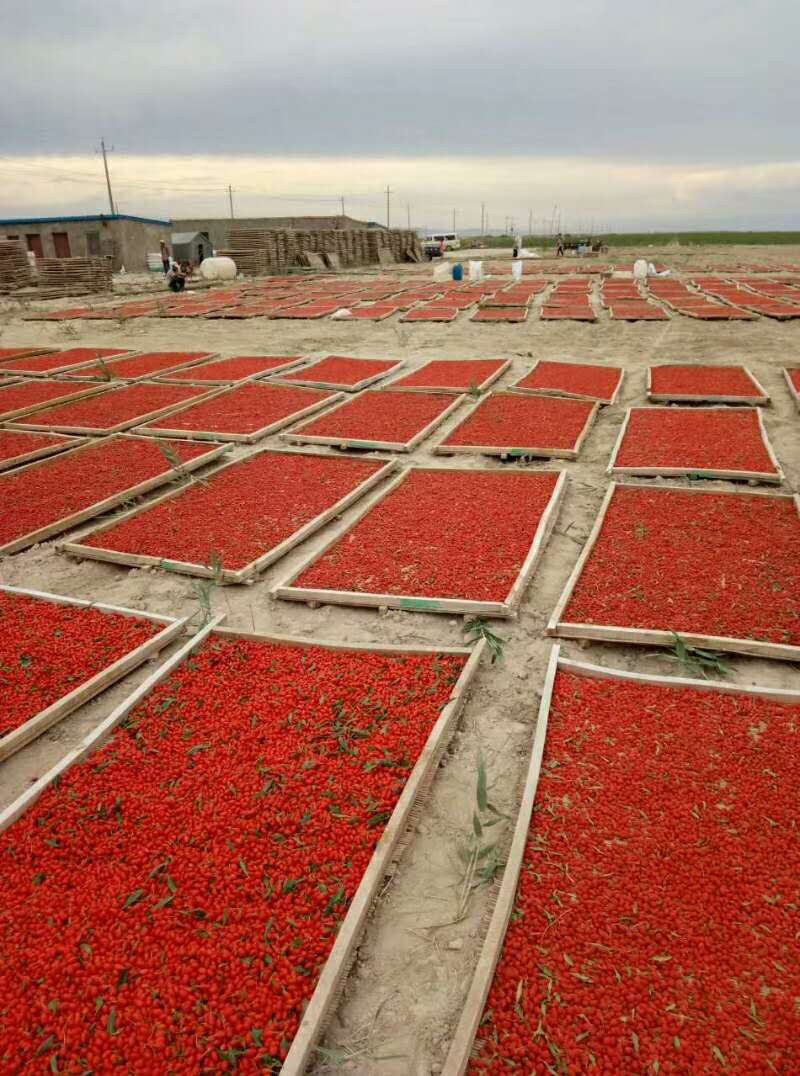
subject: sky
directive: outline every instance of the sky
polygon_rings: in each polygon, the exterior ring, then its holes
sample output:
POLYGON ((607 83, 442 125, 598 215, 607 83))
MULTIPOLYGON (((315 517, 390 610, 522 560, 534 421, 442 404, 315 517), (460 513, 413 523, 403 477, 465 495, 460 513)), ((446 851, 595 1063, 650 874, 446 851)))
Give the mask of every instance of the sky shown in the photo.
POLYGON ((555 218, 567 232, 676 228, 800 228, 800 146, 798 142, 800 6, 791 0, 633 2, 629 0, 494 0, 404 0, 403 4, 361 0, 170 0, 35 0, 0 0, 3 91, 0 95, 0 217, 109 211, 99 140, 106 139, 115 203, 120 211, 159 218, 230 215, 229 184, 236 216, 340 213, 386 223, 388 185, 390 224, 441 229, 480 227, 483 204, 490 230, 548 230, 555 218))

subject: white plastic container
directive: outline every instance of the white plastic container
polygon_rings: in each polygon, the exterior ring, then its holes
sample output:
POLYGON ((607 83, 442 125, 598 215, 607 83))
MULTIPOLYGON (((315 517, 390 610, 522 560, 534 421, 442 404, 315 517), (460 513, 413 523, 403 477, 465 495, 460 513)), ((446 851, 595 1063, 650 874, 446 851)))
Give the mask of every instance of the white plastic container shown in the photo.
POLYGON ((199 270, 201 277, 206 280, 232 280, 236 278, 237 272, 237 266, 233 259, 226 257, 210 257, 203 260, 200 265, 199 270))
POLYGON ((521 260, 515 259, 517 260, 512 260, 511 269, 511 275, 513 280, 518 281, 522 281, 523 271, 523 264, 521 260))
POLYGON ((468 279, 472 282, 479 282, 483 280, 482 260, 468 260, 468 279))

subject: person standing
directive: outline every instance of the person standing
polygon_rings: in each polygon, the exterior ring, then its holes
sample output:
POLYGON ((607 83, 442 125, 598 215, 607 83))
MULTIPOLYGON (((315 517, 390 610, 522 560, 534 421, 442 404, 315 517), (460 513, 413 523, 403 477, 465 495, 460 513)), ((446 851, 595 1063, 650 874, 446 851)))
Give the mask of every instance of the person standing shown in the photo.
POLYGON ((556 239, 556 257, 563 257, 564 253, 564 241, 563 236, 559 233, 556 239))
POLYGON ((162 239, 160 243, 161 258, 163 269, 165 276, 169 273, 171 265, 171 257, 166 242, 162 239))

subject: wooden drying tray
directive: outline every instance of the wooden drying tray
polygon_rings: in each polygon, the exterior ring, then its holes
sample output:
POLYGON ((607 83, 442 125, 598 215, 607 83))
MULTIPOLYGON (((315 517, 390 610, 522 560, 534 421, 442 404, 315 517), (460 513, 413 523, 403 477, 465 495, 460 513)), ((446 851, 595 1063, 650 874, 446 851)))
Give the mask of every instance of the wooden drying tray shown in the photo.
MULTIPOLYGON (((273 597, 297 601, 369 607, 385 607, 411 611, 466 614, 494 617, 515 617, 523 594, 543 554, 556 520, 567 482, 566 472, 560 472, 549 502, 540 519, 526 557, 506 598, 501 602, 452 598, 362 592, 330 589, 326 590, 294 586, 295 581, 331 548, 351 532, 366 515, 381 503, 416 470, 449 471, 458 474, 464 473, 461 469, 442 467, 405 467, 387 486, 365 502, 352 521, 335 531, 322 547, 308 555, 284 582, 272 587, 273 597)), ((509 473, 500 468, 487 468, 480 472, 509 473)), ((531 476, 550 472, 529 472, 531 476)))
MULTIPOLYGON (((439 392, 464 395, 468 394, 472 390, 453 387, 427 386, 405 386, 398 383, 403 379, 416 373, 424 371, 426 365, 433 361, 438 362, 445 362, 462 363, 481 360, 458 359, 452 360, 437 360, 427 361, 424 366, 411 371, 405 370, 396 379, 385 384, 381 387, 387 390, 410 392, 439 392)), ((496 371, 487 376, 481 383, 475 386, 475 390, 480 393, 484 392, 505 373, 511 365, 513 360, 509 359, 502 362, 496 371)))
MULTIPOLYGON (((666 406, 628 408, 612 452, 606 475, 624 475, 646 477, 694 477, 709 479, 748 481, 781 484, 784 479, 784 474, 769 440, 760 408, 756 412, 762 443, 775 469, 775 473, 690 467, 646 466, 618 466, 616 461, 624 441, 632 411, 637 410, 649 412, 665 410, 675 413, 678 409, 666 406)), ((723 405, 699 409, 729 411, 723 405)), ((693 408, 691 413, 697 413, 693 408)))
POLYGON ((643 683, 663 687, 729 694, 740 694, 773 702, 794 705, 800 704, 800 691, 743 686, 736 684, 679 677, 658 677, 568 660, 560 657, 560 644, 555 644, 552 648, 544 682, 529 762, 520 804, 500 882, 495 886, 493 911, 486 927, 481 949, 470 987, 441 1076, 463 1076, 468 1066, 515 903, 518 884, 530 830, 545 744, 556 673, 562 671, 595 679, 643 683))
POLYGON ((57 604, 129 616, 163 625, 162 630, 48 706, 29 718, 21 725, 0 739, 0 762, 10 756, 82 705, 87 702, 159 651, 185 630, 187 618, 179 619, 126 608, 0 584, 0 594, 4 593, 30 597, 57 604))
MULTIPOLYGON (((753 383, 754 392, 752 396, 728 395, 705 393, 692 394, 686 393, 654 393, 652 387, 652 373, 653 367, 647 367, 647 399, 652 402, 656 402, 740 404, 744 405, 767 406, 770 401, 769 395, 748 367, 742 367, 746 376, 753 383)), ((661 364, 660 368, 669 368, 670 364, 661 364)), ((713 370, 713 366, 706 369, 713 370)))
MULTIPOLYGON (((252 583, 257 574, 279 559, 346 509, 395 470, 398 465, 395 461, 389 461, 347 494, 297 530, 291 535, 242 568, 215 570, 207 565, 121 551, 85 544, 83 539, 100 534, 167 501, 177 498, 200 483, 207 485, 232 466, 241 464, 251 457, 246 456, 225 464, 204 475, 202 479, 163 494, 145 504, 126 511, 98 528, 90 527, 70 541, 58 543, 59 549, 79 557, 136 567, 149 566, 179 573, 209 578, 229 583, 252 583)), ((294 454, 280 448, 262 448, 253 455, 266 452, 279 455, 294 454)), ((310 456, 318 456, 322 453, 306 453, 310 456)))
MULTIPOLYGON (((0 554, 10 554, 42 541, 82 523, 94 516, 104 513, 133 498, 142 495, 174 478, 175 472, 165 458, 165 470, 159 474, 138 483, 69 515, 14 539, 10 542, 0 546, 0 554)), ((227 450, 227 446, 222 443, 209 447, 208 451, 190 460, 181 463, 182 470, 189 472, 210 463, 227 450)), ((0 500, 2 500, 4 478, 15 478, 31 469, 48 465, 52 461, 45 459, 21 467, 7 475, 0 475, 0 500)), ((88 450, 99 442, 82 440, 80 444, 62 453, 59 459, 88 450)), ((104 444, 108 444, 120 437, 125 438, 130 434, 117 434, 105 439, 104 444)))
MULTIPOLYGON (((410 452, 415 448, 455 410, 459 407, 466 397, 462 394, 454 397, 453 402, 422 429, 415 434, 406 442, 395 442, 309 434, 303 432, 304 426, 290 432, 279 434, 280 438, 290 443, 301 444, 305 443, 325 445, 345 450, 349 449, 380 450, 402 452, 410 452)), ((319 418, 324 417, 350 402, 352 396, 339 401, 319 418)))
MULTIPOLYGON (((572 449, 561 449, 538 446, 515 447, 495 445, 450 445, 445 443, 447 438, 435 444, 432 450, 434 454, 449 455, 463 454, 472 455, 489 455, 498 456, 502 459, 532 456, 537 457, 573 460, 578 458, 583 443, 588 434, 601 406, 599 403, 595 403, 589 413, 585 423, 572 449)), ((478 400, 472 408, 450 432, 453 433, 466 423, 474 412, 489 396, 478 400)), ((508 395, 520 395, 522 394, 509 392, 508 395)))
POLYGON ((391 654, 464 656, 465 665, 408 778, 341 924, 329 956, 323 967, 281 1070, 283 1076, 301 1076, 315 1056, 315 1047, 333 1014, 353 961, 373 903, 380 893, 392 864, 401 853, 414 818, 425 802, 441 758, 449 743, 486 646, 482 639, 473 649, 459 648, 408 646, 352 645, 323 640, 239 632, 220 628, 223 614, 212 619, 141 684, 71 751, 0 813, 0 834, 25 814, 43 793, 74 765, 83 761, 102 745, 109 735, 154 688, 174 672, 191 653, 213 633, 228 639, 244 638, 262 642, 349 652, 355 651, 391 654))
MULTIPOLYGON (((545 630, 548 636, 597 640, 636 645, 669 646, 674 642, 673 632, 666 630, 567 622, 562 619, 576 585, 601 532, 606 513, 618 484, 611 482, 591 531, 545 630)), ((680 632, 681 639, 689 645, 759 657, 800 662, 800 646, 763 641, 680 632)), ((702 490, 691 487, 662 487, 690 494, 759 497, 784 497, 793 499, 800 517, 800 496, 763 491, 749 490, 745 493, 733 490, 702 490)), ((621 488, 654 489, 645 483, 627 482, 621 488)))
MULTIPOLYGON (((302 418, 310 416, 332 404, 337 404, 344 400, 344 393, 334 393, 326 399, 313 402, 308 406, 278 419, 259 429, 248 433, 226 432, 196 429, 173 429, 148 425, 137 426, 133 432, 144 436, 219 441, 250 444, 295 422, 302 418)), ((239 386, 239 382, 234 385, 211 391, 179 408, 170 410, 171 417, 176 417, 196 404, 236 390, 239 386)))
POLYGON ((613 369, 618 373, 618 382, 610 399, 589 394, 573 392, 558 388, 536 387, 522 387, 520 383, 529 377, 536 369, 541 361, 555 362, 558 360, 536 360, 532 368, 509 387, 510 392, 527 395, 540 395, 594 402, 607 406, 616 404, 625 376, 625 371, 617 367, 608 367, 597 364, 580 362, 568 364, 591 367, 604 370, 613 369))

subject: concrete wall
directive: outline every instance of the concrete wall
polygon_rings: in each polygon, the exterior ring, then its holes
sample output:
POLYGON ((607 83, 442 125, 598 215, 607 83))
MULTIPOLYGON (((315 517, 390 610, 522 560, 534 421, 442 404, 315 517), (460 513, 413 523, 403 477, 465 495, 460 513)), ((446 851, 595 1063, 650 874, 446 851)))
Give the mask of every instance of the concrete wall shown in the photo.
POLYGON ((0 225, 0 234, 16 235, 24 246, 28 247, 26 237, 30 235, 41 235, 44 258, 56 257, 53 233, 67 233, 71 257, 82 257, 102 255, 112 257, 114 271, 118 271, 123 264, 128 271, 142 272, 147 270, 147 253, 159 252, 159 240, 163 238, 169 243, 172 229, 170 225, 120 219, 107 219, 92 221, 64 221, 41 223, 25 222, 14 225, 0 225))
POLYGON ((176 232, 200 231, 207 234, 214 249, 226 248, 230 246, 229 232, 231 227, 276 230, 362 229, 367 227, 367 223, 345 216, 330 216, 277 217, 263 218, 207 218, 175 219, 172 223, 172 230, 176 232))

